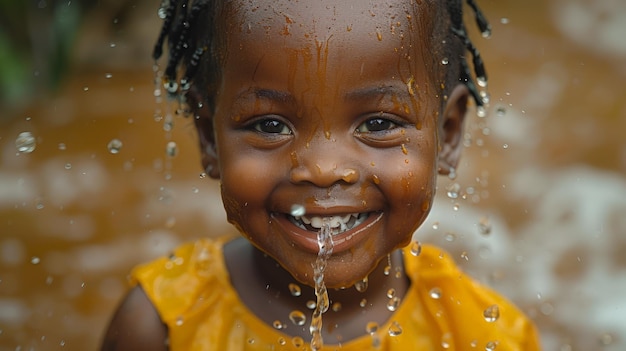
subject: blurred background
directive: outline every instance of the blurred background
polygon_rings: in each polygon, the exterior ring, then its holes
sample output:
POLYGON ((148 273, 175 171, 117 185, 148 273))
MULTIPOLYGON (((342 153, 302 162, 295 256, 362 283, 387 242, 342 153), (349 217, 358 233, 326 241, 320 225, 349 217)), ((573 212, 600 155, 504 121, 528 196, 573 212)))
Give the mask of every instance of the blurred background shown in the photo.
MULTIPOLYGON (((0 1, 0 350, 96 350, 106 324, 127 287, 127 274, 134 265, 164 254, 180 242, 234 231, 226 222, 215 182, 202 176, 194 129, 189 120, 176 115, 171 107, 156 102, 151 48, 160 27, 158 0, 0 1)), ((468 273, 511 299, 538 324, 545 350, 626 350, 626 139, 623 135, 626 130, 626 2, 618 0, 484 0, 479 2, 494 28, 490 40, 474 35, 490 75, 491 102, 488 116, 481 118, 472 111, 465 140, 464 160, 455 179, 441 178, 435 208, 415 238, 444 247, 468 273)))

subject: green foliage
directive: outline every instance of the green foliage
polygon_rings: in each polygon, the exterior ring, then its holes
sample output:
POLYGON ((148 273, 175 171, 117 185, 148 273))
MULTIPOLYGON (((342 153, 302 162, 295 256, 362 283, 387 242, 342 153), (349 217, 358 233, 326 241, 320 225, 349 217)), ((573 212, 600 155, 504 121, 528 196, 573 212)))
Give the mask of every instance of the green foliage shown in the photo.
POLYGON ((34 98, 41 92, 53 90, 57 88, 69 66, 72 48, 81 23, 84 8, 79 1, 65 1, 43 0, 28 1, 16 0, 0 0, 0 106, 17 106, 34 98))

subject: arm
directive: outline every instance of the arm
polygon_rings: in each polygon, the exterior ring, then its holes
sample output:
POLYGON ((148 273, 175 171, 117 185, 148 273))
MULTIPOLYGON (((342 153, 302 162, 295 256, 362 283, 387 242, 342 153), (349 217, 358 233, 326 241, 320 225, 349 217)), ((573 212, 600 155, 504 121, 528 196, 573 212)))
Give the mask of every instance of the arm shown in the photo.
POLYGON ((168 335, 167 326, 163 324, 157 312, 141 287, 137 286, 128 293, 115 313, 102 342, 101 351, 147 350, 160 350, 167 351, 168 347, 166 342, 168 335))

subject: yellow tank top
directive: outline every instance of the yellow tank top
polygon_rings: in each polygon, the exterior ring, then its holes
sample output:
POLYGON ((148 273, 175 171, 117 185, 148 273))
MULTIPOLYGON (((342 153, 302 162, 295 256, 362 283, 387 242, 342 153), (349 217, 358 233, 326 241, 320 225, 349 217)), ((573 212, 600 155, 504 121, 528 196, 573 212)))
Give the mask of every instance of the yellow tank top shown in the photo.
MULTIPOLYGON (((540 349, 534 325, 513 305, 490 290, 478 284, 459 271, 447 254, 435 247, 425 245, 418 257, 404 251, 405 270, 411 281, 410 289, 393 316, 372 335, 364 333, 362 337, 341 344, 325 345, 322 351, 405 350, 429 351, 434 350, 456 350, 531 351, 540 349), (495 305, 500 315, 494 320, 485 317, 485 310, 495 311, 495 305)), ((222 248, 227 238, 201 240, 181 246, 171 255, 137 267, 132 272, 133 281, 140 284, 156 308, 162 320, 168 326, 170 350, 205 351, 310 350, 309 340, 294 338, 264 323, 245 306, 230 283, 223 255, 222 248)))

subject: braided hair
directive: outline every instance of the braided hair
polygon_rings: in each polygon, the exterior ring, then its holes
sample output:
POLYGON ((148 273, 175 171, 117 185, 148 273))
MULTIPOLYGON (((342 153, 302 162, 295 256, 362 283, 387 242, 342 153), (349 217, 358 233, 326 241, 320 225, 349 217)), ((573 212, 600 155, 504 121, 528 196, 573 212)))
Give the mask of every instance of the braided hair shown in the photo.
MULTIPOLYGON (((208 109, 213 109, 214 88, 219 77, 219 38, 213 34, 217 30, 215 24, 223 9, 222 5, 223 1, 213 0, 163 0, 158 14, 163 20, 163 25, 154 47, 153 58, 157 62, 161 56, 167 39, 169 52, 167 62, 163 75, 163 85, 169 96, 184 99, 192 83, 203 88, 203 101, 198 101, 199 107, 208 102, 208 109)), ((448 89, 460 81, 467 86, 477 106, 481 107, 489 101, 485 89, 487 85, 487 75, 481 55, 469 38, 463 18, 463 0, 443 0, 445 19, 436 26, 434 35, 442 38, 440 46, 446 58, 452 66, 446 71, 445 85, 448 89), (469 52, 472 60, 473 76, 466 58, 465 52, 469 52)), ((473 11, 476 23, 483 37, 490 37, 491 27, 474 0, 464 0, 473 11)))

